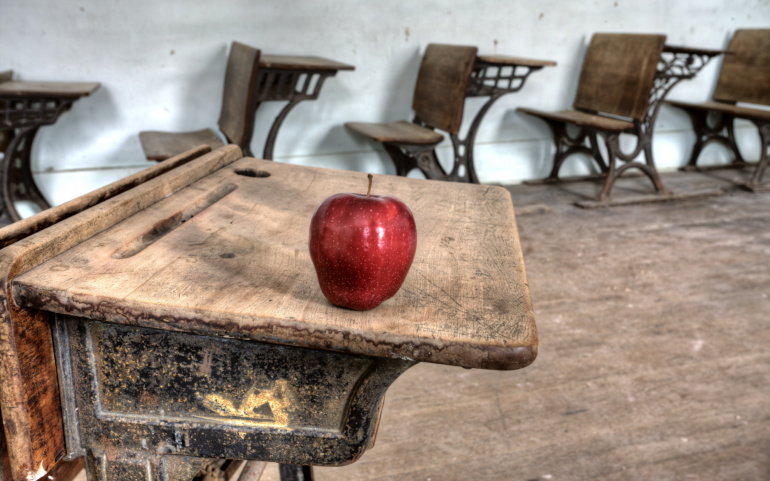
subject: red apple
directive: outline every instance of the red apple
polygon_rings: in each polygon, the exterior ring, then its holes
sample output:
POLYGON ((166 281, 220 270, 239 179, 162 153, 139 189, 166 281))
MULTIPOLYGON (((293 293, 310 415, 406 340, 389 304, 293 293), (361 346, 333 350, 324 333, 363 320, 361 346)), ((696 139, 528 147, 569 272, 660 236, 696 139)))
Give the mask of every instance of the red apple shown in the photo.
POLYGON ((369 173, 369 191, 366 195, 351 193, 342 193, 333 195, 324 200, 313 215, 310 227, 309 249, 322 292, 333 305, 358 310, 367 310, 375 308, 384 301, 394 296, 404 282, 415 255, 417 238, 415 222, 410 209, 396 197, 371 195, 372 177, 369 173))

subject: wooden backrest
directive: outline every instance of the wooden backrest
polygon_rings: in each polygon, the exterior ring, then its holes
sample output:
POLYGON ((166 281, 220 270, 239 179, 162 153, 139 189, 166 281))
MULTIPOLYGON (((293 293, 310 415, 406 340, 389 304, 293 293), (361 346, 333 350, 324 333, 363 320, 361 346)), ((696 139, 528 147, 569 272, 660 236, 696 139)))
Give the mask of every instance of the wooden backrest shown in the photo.
POLYGON ((770 29, 743 29, 736 31, 728 47, 729 54, 725 55, 717 86, 714 95, 715 100, 727 102, 743 102, 770 105, 770 29))
POLYGON ((218 125, 230 143, 237 144, 243 149, 250 140, 253 130, 255 93, 257 76, 260 54, 259 50, 237 42, 233 42, 228 60, 225 77, 222 106, 218 125))
POLYGON ((417 116, 429 126, 454 134, 458 132, 461 124, 465 95, 475 61, 477 51, 476 47, 429 44, 423 58, 416 83, 412 106, 417 116))
POLYGON ((574 105, 575 109, 607 113, 642 121, 647 114, 648 102, 656 70, 665 41, 665 35, 628 34, 603 34, 597 33, 593 37, 585 55, 574 105))

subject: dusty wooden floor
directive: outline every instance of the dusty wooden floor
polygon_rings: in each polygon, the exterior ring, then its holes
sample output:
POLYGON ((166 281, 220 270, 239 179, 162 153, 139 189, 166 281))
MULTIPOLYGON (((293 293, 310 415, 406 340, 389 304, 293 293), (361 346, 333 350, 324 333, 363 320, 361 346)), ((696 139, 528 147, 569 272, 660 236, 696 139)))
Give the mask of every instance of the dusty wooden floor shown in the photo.
MULTIPOLYGON (((472 371, 421 363, 398 379, 388 393, 376 446, 352 466, 316 469, 317 481, 412 480, 456 481, 484 480, 767 480, 770 476, 770 196, 736 190, 728 180, 748 177, 749 171, 724 171, 707 174, 668 174, 664 180, 678 192, 719 184, 728 192, 721 197, 585 211, 570 204, 600 187, 589 182, 558 187, 511 186, 540 335, 539 357, 529 368, 511 372, 472 371)), ((630 178, 615 191, 615 197, 649 191, 642 178, 630 178)), ((262 480, 277 481, 277 469, 270 465, 262 480)))

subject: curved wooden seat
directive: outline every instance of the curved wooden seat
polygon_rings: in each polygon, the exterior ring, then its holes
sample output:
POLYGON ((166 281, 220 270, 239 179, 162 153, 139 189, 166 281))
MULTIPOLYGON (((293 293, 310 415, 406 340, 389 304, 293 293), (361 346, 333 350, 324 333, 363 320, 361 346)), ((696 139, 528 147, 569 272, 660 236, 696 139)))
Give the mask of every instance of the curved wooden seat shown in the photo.
MULTIPOLYGON (((254 125, 254 111, 256 107, 256 88, 260 54, 260 50, 234 41, 231 48, 226 69, 222 105, 218 125, 225 137, 226 143, 237 144, 246 155, 251 155, 250 146, 254 125)), ((215 149, 225 144, 212 129, 204 129, 199 131, 180 133, 149 131, 140 132, 139 136, 146 156, 150 160, 160 161, 204 144, 215 149)))
POLYGON ((213 150, 225 145, 215 132, 210 129, 204 129, 195 132, 175 133, 171 132, 151 131, 140 132, 139 136, 145 155, 148 160, 161 161, 176 155, 180 152, 185 152, 201 145, 207 145, 213 150))
POLYGON ((428 128, 406 121, 398 121, 384 124, 374 123, 351 122, 345 123, 345 127, 358 133, 368 137, 377 142, 385 143, 385 142, 409 145, 434 145, 440 142, 444 139, 443 135, 428 128))
POLYGON ((744 119, 762 121, 770 121, 770 110, 741 106, 722 102, 710 101, 698 103, 685 102, 681 101, 668 101, 669 104, 678 108, 717 112, 730 115, 744 119))
POLYGON ((734 119, 744 119, 753 122, 757 127, 760 139, 760 156, 751 179, 744 185, 750 190, 766 190, 761 186, 763 174, 769 159, 768 150, 770 146, 770 110, 739 105, 743 103, 770 106, 770 29, 744 29, 736 31, 728 47, 729 54, 724 60, 712 101, 697 103, 674 101, 667 101, 670 105, 686 110, 691 119, 696 138, 690 158, 683 170, 698 170, 697 161, 704 147, 711 142, 720 143, 729 149, 733 155, 733 160, 730 166, 743 167, 750 164, 743 159, 735 139, 734 126, 734 119), (720 113, 722 117, 716 125, 709 125, 708 115, 713 112, 720 113))
POLYGON ((573 124, 580 127, 587 127, 605 130, 612 130, 622 132, 634 130, 634 125, 632 122, 604 116, 572 110, 564 110, 556 112, 550 112, 527 108, 518 108, 519 111, 538 117, 549 120, 573 124))

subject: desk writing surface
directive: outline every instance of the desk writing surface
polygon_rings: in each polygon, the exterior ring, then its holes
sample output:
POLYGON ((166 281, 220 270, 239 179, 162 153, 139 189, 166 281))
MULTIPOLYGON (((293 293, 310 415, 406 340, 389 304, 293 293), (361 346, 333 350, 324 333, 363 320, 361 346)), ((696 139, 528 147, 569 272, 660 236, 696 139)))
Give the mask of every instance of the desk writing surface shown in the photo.
POLYGON ((46 96, 66 98, 77 98, 90 95, 100 87, 100 83, 96 82, 48 82, 26 81, 9 81, 5 82, 0 82, 0 95, 24 97, 29 96, 46 96))
POLYGON ((724 54, 729 54, 733 53, 723 49, 711 49, 691 47, 674 45, 665 44, 663 48, 663 52, 676 53, 680 53, 697 55, 701 55, 714 56, 724 54))
POLYGON ((525 66, 534 67, 557 66, 556 62, 548 60, 544 60, 524 58, 504 55, 477 55, 477 61, 492 64, 498 64, 502 66, 525 66))
POLYGON ((359 312, 331 306, 319 288, 307 247, 310 218, 322 199, 339 192, 366 192, 367 174, 297 166, 244 157, 16 278, 12 288, 17 304, 111 322, 363 354, 488 369, 516 369, 530 364, 536 356, 538 343, 534 317, 509 193, 501 187, 418 180, 391 176, 374 176, 373 194, 398 196, 413 210, 418 230, 418 249, 404 285, 395 296, 371 311, 359 312))
POLYGON ((264 54, 260 56, 259 65, 260 68, 266 68, 295 70, 327 70, 331 71, 348 70, 354 70, 354 66, 316 56, 267 55, 264 54))

